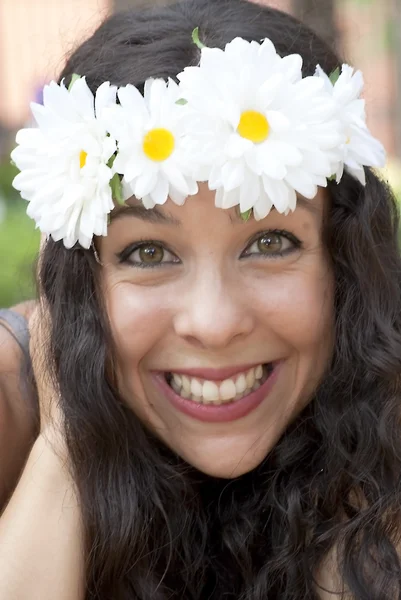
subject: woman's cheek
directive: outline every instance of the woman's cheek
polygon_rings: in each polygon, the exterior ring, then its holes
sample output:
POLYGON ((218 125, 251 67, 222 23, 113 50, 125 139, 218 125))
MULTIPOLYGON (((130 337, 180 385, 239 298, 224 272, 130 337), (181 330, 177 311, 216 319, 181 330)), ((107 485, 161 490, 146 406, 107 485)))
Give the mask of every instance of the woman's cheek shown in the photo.
POLYGON ((164 293, 155 293, 155 289, 151 289, 124 282, 115 284, 107 289, 106 293, 107 311, 109 316, 112 332, 119 353, 122 359, 138 362, 150 351, 163 334, 164 330, 168 327, 168 319, 169 309, 166 305, 164 293))
POLYGON ((304 271, 283 273, 271 276, 263 282, 259 280, 258 285, 254 287, 251 301, 259 315, 259 319, 277 335, 291 345, 299 348, 315 344, 319 345, 327 340, 327 334, 332 330, 334 321, 333 288, 332 276, 326 270, 318 269, 311 272, 304 271))

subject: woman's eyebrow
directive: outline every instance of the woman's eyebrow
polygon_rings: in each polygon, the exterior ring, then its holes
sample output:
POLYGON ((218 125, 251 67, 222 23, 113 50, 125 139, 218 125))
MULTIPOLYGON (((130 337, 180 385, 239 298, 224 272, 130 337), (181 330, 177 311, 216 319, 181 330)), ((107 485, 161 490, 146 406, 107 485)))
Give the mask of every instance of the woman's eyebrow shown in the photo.
POLYGON ((128 206, 121 206, 116 208, 112 213, 110 217, 110 222, 111 222, 124 217, 134 217, 141 220, 153 223, 180 226, 181 222, 177 219, 160 211, 157 206, 149 210, 142 205, 128 206))

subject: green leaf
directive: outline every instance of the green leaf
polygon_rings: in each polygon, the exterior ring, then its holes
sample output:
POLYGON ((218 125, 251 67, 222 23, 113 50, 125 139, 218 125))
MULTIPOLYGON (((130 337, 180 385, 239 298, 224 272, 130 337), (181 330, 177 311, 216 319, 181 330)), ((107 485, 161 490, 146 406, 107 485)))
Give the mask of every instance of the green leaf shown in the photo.
POLYGON ((251 218, 252 212, 252 208, 247 211, 243 213, 241 213, 241 219, 245 222, 246 222, 251 218))
POLYGON ((335 85, 337 82, 341 74, 340 67, 337 67, 329 76, 329 78, 332 84, 335 85))
POLYGON ((70 85, 69 83, 68 91, 70 91, 77 80, 81 78, 81 76, 75 73, 74 73, 71 78, 70 85))
POLYGON ((110 185, 112 192, 113 199, 115 199, 120 205, 124 204, 123 194, 122 189, 122 185, 120 177, 118 173, 115 173, 111 180, 110 181, 110 185))
POLYGON ((200 40, 199 35, 199 27, 198 27, 194 29, 192 33, 192 39, 195 45, 201 50, 206 47, 200 40))
POLYGON ((176 101, 177 106, 178 105, 184 105, 188 104, 188 101, 184 98, 182 98, 176 101))
POLYGON ((115 160, 117 156, 117 153, 114 153, 109 160, 107 164, 108 167, 111 168, 112 168, 115 160))

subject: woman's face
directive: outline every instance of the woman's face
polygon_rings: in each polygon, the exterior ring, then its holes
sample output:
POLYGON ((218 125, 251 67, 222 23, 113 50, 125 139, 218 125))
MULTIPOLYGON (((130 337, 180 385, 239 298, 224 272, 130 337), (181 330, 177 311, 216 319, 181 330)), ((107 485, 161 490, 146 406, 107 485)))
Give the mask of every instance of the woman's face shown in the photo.
POLYGON ((169 201, 163 206, 148 211, 137 203, 115 210, 107 237, 98 240, 106 304, 116 345, 119 385, 122 396, 144 424, 186 461, 207 474, 227 478, 236 477, 254 468, 266 457, 288 425, 309 401, 330 360, 333 330, 333 281, 322 238, 322 226, 325 196, 322 190, 313 201, 300 199, 295 213, 283 217, 274 210, 262 221, 242 221, 235 209, 225 210, 214 207, 214 194, 203 185, 198 195, 190 198, 182 208, 169 201))

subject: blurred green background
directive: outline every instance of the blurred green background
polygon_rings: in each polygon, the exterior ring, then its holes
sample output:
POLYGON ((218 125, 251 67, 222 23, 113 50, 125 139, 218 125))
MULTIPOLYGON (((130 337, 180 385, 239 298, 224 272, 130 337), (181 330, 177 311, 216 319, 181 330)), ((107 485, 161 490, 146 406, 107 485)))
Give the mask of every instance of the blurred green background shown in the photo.
POLYGON ((40 234, 35 228, 34 222, 26 216, 26 208, 27 204, 12 187, 11 183, 17 171, 7 162, 0 163, 0 259, 1 263, 0 270, 0 307, 5 307, 35 296, 34 264, 39 246, 40 234))

